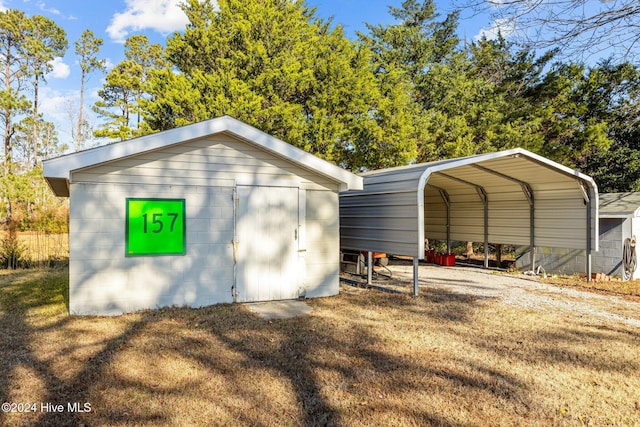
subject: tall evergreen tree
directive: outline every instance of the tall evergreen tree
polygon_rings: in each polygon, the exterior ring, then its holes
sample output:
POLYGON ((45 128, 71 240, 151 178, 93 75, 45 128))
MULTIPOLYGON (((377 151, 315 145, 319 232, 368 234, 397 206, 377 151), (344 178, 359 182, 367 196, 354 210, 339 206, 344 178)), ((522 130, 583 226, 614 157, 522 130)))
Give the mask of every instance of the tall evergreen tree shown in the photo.
POLYGON ((440 21, 433 0, 404 0, 400 8, 390 7, 389 10, 396 23, 385 25, 375 25, 367 24, 368 34, 359 34, 359 39, 374 52, 373 58, 377 77, 382 82, 394 82, 390 87, 397 88, 403 87, 402 91, 409 96, 407 102, 408 106, 401 111, 395 111, 393 116, 404 115, 412 125, 410 138, 417 141, 418 160, 428 160, 435 149, 428 133, 428 124, 431 118, 425 107, 425 103, 429 98, 428 90, 431 83, 427 77, 431 69, 453 60, 459 40, 456 34, 458 12, 451 13, 440 21))
POLYGON ((379 72, 389 72, 395 69, 401 69, 414 88, 414 96, 418 102, 422 102, 421 93, 425 75, 434 64, 446 63, 454 53, 459 43, 459 39, 456 33, 459 12, 455 11, 446 16, 445 20, 439 21, 434 0, 403 0, 401 8, 389 7, 389 12, 397 23, 385 25, 376 25, 366 24, 370 34, 359 34, 360 39, 370 47, 375 54, 377 67, 379 72))
POLYGON ((101 129, 94 131, 94 136, 112 138, 124 140, 133 136, 135 129, 131 128, 130 118, 131 114, 136 112, 136 100, 140 95, 143 76, 142 66, 131 60, 124 60, 107 74, 104 88, 97 92, 101 100, 95 103, 93 110, 100 115, 109 119, 101 129), (115 107, 116 112, 112 111, 115 107))
POLYGON ((98 58, 98 53, 104 41, 100 38, 96 37, 91 30, 87 29, 82 33, 80 37, 75 43, 75 52, 78 57, 81 71, 81 78, 80 101, 77 124, 75 148, 78 152, 82 147, 86 138, 84 130, 85 126, 84 109, 84 100, 85 84, 91 72, 96 71, 103 71, 106 69, 105 60, 98 58))
POLYGON ((107 120, 98 130, 94 131, 94 136, 112 138, 123 140, 142 134, 141 127, 141 114, 140 103, 143 96, 148 98, 149 90, 149 77, 152 69, 163 69, 167 64, 163 54, 163 48, 157 44, 150 45, 146 36, 142 35, 135 35, 125 40, 125 59, 107 74, 104 86, 98 93, 101 99, 95 103, 93 110, 107 120))
POLYGON ((638 127, 640 120, 640 70, 629 63, 614 64, 607 60, 588 70, 578 96, 586 102, 583 121, 590 123, 606 122, 606 135, 611 141, 611 147, 591 146, 577 159, 578 167, 597 181, 600 192, 640 191, 640 131, 638 127))
POLYGON ((332 27, 331 22, 323 22, 303 1, 277 0, 219 0, 215 6, 211 1, 190 0, 184 7, 190 23, 184 33, 175 33, 167 42, 167 57, 179 72, 169 68, 154 72, 152 77, 153 99, 143 101, 147 131, 161 130, 225 114, 231 115, 321 157, 354 170, 407 163, 415 156, 415 139, 394 136, 409 136, 412 124, 401 115, 393 115, 392 111, 405 111, 409 100, 398 91, 383 85, 374 74, 369 49, 347 39, 340 26, 332 27))
POLYGON ((4 147, 4 171, 6 175, 11 171, 12 157, 12 137, 14 132, 13 125, 14 118, 20 114, 26 113, 30 104, 23 92, 26 82, 26 53, 25 40, 32 22, 21 11, 9 9, 0 13, 0 61, 3 67, 0 89, 0 109, 1 125, 4 129, 3 143, 4 147))
POLYGON ((33 117, 29 114, 14 126, 15 132, 14 136, 16 153, 15 158, 18 168, 16 172, 23 173, 33 169, 32 160, 34 157, 41 158, 47 158, 62 154, 67 148, 65 144, 61 145, 59 139, 58 133, 55 127, 54 123, 46 121, 40 116, 38 125, 34 127, 38 130, 37 142, 38 141, 37 147, 33 147, 33 137, 32 133, 34 128, 32 121, 33 117), (37 154, 33 154, 34 148, 37 149, 37 154))
POLYGON ((125 42, 125 59, 138 64, 141 68, 142 75, 139 86, 135 91, 135 95, 136 132, 139 132, 140 125, 142 120, 141 112, 139 107, 141 98, 149 96, 149 81, 151 70, 161 69, 165 68, 168 64, 164 54, 164 48, 158 44, 150 44, 147 37, 143 35, 135 35, 128 38, 125 42))
POLYGON ((68 44, 65 31, 51 20, 42 16, 34 16, 31 20, 31 27, 26 39, 25 44, 29 61, 30 72, 33 77, 33 88, 34 94, 33 98, 32 119, 32 134, 33 155, 32 164, 35 168, 38 163, 38 125, 39 121, 38 106, 39 85, 41 80, 44 81, 46 76, 53 68, 50 62, 56 57, 62 57, 67 49, 68 44))

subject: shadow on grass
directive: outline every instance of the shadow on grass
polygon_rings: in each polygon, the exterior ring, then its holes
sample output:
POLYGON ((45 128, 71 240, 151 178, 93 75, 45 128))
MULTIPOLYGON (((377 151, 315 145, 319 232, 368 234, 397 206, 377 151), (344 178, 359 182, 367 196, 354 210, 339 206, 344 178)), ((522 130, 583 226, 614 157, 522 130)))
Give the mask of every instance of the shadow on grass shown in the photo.
MULTIPOLYGON (((164 309, 115 318, 76 317, 65 315, 68 302, 66 271, 58 272, 23 272, 12 275, 0 288, 0 321, 3 326, 0 347, 3 357, 0 363, 0 402, 11 401, 21 379, 19 369, 25 368, 38 378, 33 382, 41 391, 23 394, 39 402, 65 405, 62 412, 39 411, 17 419, 0 412, 0 424, 45 426, 90 424, 170 424, 176 420, 170 410, 150 409, 136 411, 135 407, 106 407, 109 396, 96 397, 96 389, 105 394, 116 392, 147 396, 151 399, 143 402, 151 407, 169 396, 176 399, 198 395, 200 389, 206 387, 207 378, 193 379, 193 391, 178 387, 156 387, 145 379, 115 373, 113 367, 134 354, 150 366, 156 365, 158 353, 169 360, 185 360, 225 379, 224 392, 228 396, 210 397, 235 422, 241 425, 269 425, 275 422, 293 425, 343 425, 353 419, 349 412, 360 411, 371 420, 376 411, 384 410, 398 419, 408 419, 412 422, 442 425, 457 425, 436 413, 377 398, 374 394, 392 395, 411 392, 416 385, 405 372, 444 378, 448 381, 473 387, 483 386, 452 372, 428 370, 398 355, 380 350, 386 344, 376 331, 353 318, 353 311, 381 312, 393 316, 426 316, 458 322, 466 320, 468 310, 473 310, 474 299, 438 290, 430 291, 420 298, 430 303, 417 305, 412 297, 375 294, 350 299, 345 311, 334 312, 334 320, 313 316, 271 321, 264 320, 238 305, 212 307, 201 309, 164 309), (271 390, 253 387, 247 383, 257 373, 273 377, 290 389, 294 404, 283 408, 280 416, 271 390), (90 325, 118 323, 122 326, 115 332, 96 337, 89 357, 79 358, 77 354, 90 345, 74 340, 79 336, 93 333, 90 325), (93 413, 69 412, 67 404, 92 402, 93 413), (79 359, 71 374, 57 366, 62 358, 79 359), (48 333, 63 340, 52 349, 39 347, 48 333), (263 411, 245 411, 232 401, 261 407, 263 411), (142 347, 141 341, 153 343, 154 354, 142 347), (355 397, 356 403, 341 404, 339 399, 355 397), (360 390, 355 384, 366 384, 365 391, 360 390), (169 325, 168 329, 156 327, 160 323, 169 325), (191 336, 193 330, 206 335, 191 336), (368 400, 367 406, 357 400, 368 400)), ((324 303, 333 300, 324 300, 315 305, 321 310, 324 303)))
MULTIPOLYGON (((246 319, 240 323, 229 326, 212 319, 203 325, 210 333, 235 352, 243 355, 246 361, 245 366, 252 370, 263 370, 285 379, 293 389, 298 408, 293 425, 324 426, 353 425, 353 412, 360 412, 363 418, 355 417, 365 425, 374 421, 386 425, 385 418, 405 421, 401 424, 414 424, 448 426, 463 425, 448 420, 437 413, 425 411, 415 408, 408 402, 387 399, 388 396, 412 393, 416 384, 411 376, 406 376, 407 371, 422 376, 441 376, 442 372, 426 371, 419 366, 399 356, 378 350, 381 342, 369 328, 349 325, 348 332, 338 325, 345 319, 332 323, 312 316, 290 319, 268 321, 246 312, 246 319), (254 339, 263 334, 267 337, 280 337, 275 343, 268 339, 254 339), (342 399, 354 399, 356 403, 344 404, 342 399)), ((473 387, 484 387, 456 374, 448 374, 446 380, 473 387)), ((245 413, 239 415, 243 425, 267 425, 245 413)), ((219 366, 215 359, 209 357, 199 361, 214 370, 219 366)), ((265 398, 237 390, 248 401, 260 401, 265 398)), ((242 376, 235 374, 231 381, 243 382, 242 376)))
MULTIPOLYGON (((102 369, 109 364, 122 345, 143 330, 147 320, 132 323, 124 332, 110 339, 102 340, 100 351, 94 353, 75 375, 63 378, 53 366, 59 360, 53 359, 45 359, 35 344, 36 337, 51 331, 65 329, 74 318, 66 315, 68 304, 68 273, 66 269, 57 271, 43 270, 27 270, 8 274, 3 277, 0 286, 0 355, 0 402, 22 404, 26 403, 33 404, 35 409, 24 413, 29 420, 20 420, 16 425, 50 426, 73 425, 80 425, 85 403, 90 403, 88 396, 88 389, 100 381, 102 369), (29 387, 29 384, 13 383, 20 380, 15 374, 18 368, 27 369, 37 374, 37 384, 41 384, 44 391, 36 400, 32 395, 23 400, 16 401, 12 396, 13 388, 29 387), (39 326, 34 325, 33 319, 40 320, 55 320, 39 326), (61 409, 51 409, 62 405, 61 409)), ((7 414, 4 410, 0 415, 0 425, 8 424, 7 414)), ((69 348, 62 349, 61 355, 75 351, 72 343, 69 348)), ((150 419, 137 421, 162 421, 150 419)))
MULTIPOLYGON (((571 348, 594 340, 614 347, 621 332, 613 329, 555 326, 542 335, 536 327, 524 339, 541 341, 525 348, 509 335, 475 333, 466 326, 478 320, 482 305, 476 297, 432 288, 417 298, 366 291, 308 302, 315 308, 311 316, 267 321, 239 305, 222 305, 199 309, 171 308, 107 318, 67 316, 64 312, 64 274, 53 274, 53 278, 21 272, 0 284, 0 352, 0 401, 11 401, 22 386, 22 397, 31 383, 21 384, 20 368, 28 367, 36 378, 33 382, 41 390, 38 401, 60 404, 91 402, 92 412, 41 412, 20 418, 0 413, 0 425, 168 425, 177 424, 266 426, 271 425, 427 425, 454 426, 479 425, 487 412, 501 407, 496 424, 540 423, 547 418, 535 418, 536 397, 530 394, 527 380, 478 354, 493 353, 519 359, 531 364, 570 363, 596 364, 600 362, 581 350, 571 353, 571 348), (59 366, 61 358, 74 360, 75 368, 67 371, 59 366), (52 337, 60 339, 49 348, 38 347, 52 337), (95 333, 92 341, 83 344, 77 337, 95 333), (462 336, 458 344, 449 347, 447 341, 462 336), (456 355, 448 353, 461 347, 456 355)), ((640 367, 624 358, 613 357, 607 370, 630 373, 640 367)))
POLYGON ((508 354, 512 357, 533 365, 544 363, 550 363, 556 366, 564 366, 566 370, 579 368, 585 371, 619 373, 635 376, 640 368, 640 364, 634 344, 640 343, 640 334, 629 330, 608 328, 604 331, 595 326, 586 324, 576 327, 557 325, 534 325, 528 329, 528 333, 521 333, 518 341, 514 342, 509 333, 490 340, 479 340, 474 345, 498 354, 508 354))
POLYGON ((353 298, 351 302, 354 306, 364 309, 391 309, 398 317, 409 313, 447 321, 462 322, 470 321, 470 317, 478 308, 478 302, 492 300, 496 298, 449 291, 441 288, 422 287, 419 295, 416 299, 408 294, 393 294, 372 292, 363 298, 353 298))

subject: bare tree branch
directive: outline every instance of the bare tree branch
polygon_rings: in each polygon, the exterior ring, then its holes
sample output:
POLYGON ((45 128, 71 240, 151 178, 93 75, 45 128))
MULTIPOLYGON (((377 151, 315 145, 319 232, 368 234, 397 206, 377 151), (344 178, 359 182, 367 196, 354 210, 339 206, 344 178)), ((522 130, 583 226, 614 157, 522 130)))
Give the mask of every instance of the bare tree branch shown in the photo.
POLYGON ((640 39, 640 1, 636 0, 453 0, 457 7, 473 11, 473 17, 488 13, 495 22, 509 22, 513 27, 514 33, 508 37, 519 44, 537 49, 557 49, 565 56, 582 59, 593 57, 611 57, 635 63, 640 59, 639 43, 640 39))

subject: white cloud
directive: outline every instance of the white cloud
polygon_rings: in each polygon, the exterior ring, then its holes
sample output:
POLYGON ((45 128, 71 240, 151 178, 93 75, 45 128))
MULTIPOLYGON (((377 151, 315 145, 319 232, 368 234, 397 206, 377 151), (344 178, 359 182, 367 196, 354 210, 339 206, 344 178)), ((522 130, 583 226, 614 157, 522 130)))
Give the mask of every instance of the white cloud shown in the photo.
POLYGON ((78 91, 71 91, 66 95, 57 90, 50 89, 48 86, 44 86, 40 91, 39 113, 42 113, 47 120, 56 123, 56 128, 62 123, 66 124, 69 120, 68 104, 70 99, 79 97, 78 91))
POLYGON ((480 31, 474 38, 475 41, 478 41, 485 37, 488 40, 493 40, 497 39, 499 34, 501 34, 503 38, 507 38, 515 33, 516 27, 515 20, 506 18, 499 18, 501 19, 496 19, 490 27, 481 29, 480 31))
POLYGON ((184 28, 188 21, 186 16, 179 6, 180 0, 126 0, 127 9, 123 12, 114 14, 110 24, 106 30, 113 41, 123 43, 130 33, 147 29, 153 30, 163 34, 167 34, 184 28))
POLYGON ((60 10, 53 7, 48 6, 45 2, 41 1, 36 4, 41 11, 50 13, 54 15, 61 15, 61 14, 60 10))
POLYGON ((115 67, 115 65, 111 58, 104 58, 105 62, 105 66, 107 70, 110 70, 115 67))
POLYGON ((57 57, 53 59, 55 60, 49 62, 50 65, 52 65, 53 69, 50 75, 54 78, 62 79, 66 79, 70 74, 70 66, 64 63, 62 57, 57 57))

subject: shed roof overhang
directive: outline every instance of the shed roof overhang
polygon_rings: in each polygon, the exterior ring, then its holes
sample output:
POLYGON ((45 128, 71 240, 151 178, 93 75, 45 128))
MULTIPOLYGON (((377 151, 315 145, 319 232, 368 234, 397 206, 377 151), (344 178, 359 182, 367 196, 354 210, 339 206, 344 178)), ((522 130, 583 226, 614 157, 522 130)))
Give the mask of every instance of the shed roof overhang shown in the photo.
POLYGON ((341 194, 340 214, 341 224, 341 246, 346 249, 378 251, 424 259, 425 238, 527 245, 585 249, 589 251, 598 249, 598 192, 596 183, 588 176, 520 148, 511 150, 363 173, 364 190, 341 194))
POLYGON ((58 157, 43 161, 44 176, 50 187, 57 196, 69 197, 69 186, 72 172, 163 148, 219 133, 228 133, 252 145, 262 149, 337 183, 341 191, 363 188, 363 179, 356 175, 261 131, 256 128, 229 116, 223 116, 213 119, 137 138, 58 157))
POLYGON ((599 199, 600 218, 623 218, 640 217, 640 192, 625 192, 623 193, 606 193, 600 194, 599 199))

